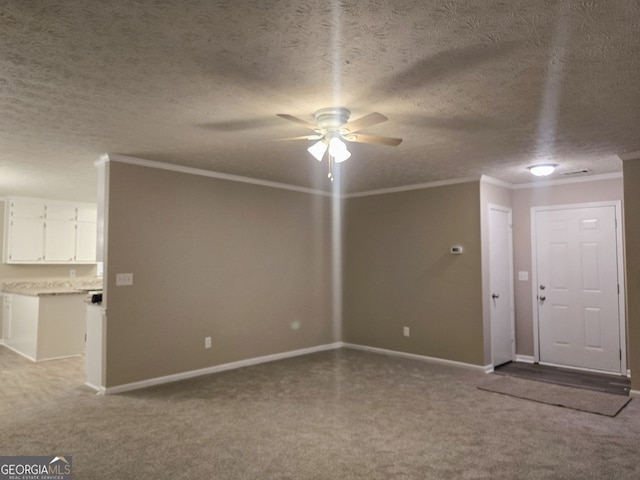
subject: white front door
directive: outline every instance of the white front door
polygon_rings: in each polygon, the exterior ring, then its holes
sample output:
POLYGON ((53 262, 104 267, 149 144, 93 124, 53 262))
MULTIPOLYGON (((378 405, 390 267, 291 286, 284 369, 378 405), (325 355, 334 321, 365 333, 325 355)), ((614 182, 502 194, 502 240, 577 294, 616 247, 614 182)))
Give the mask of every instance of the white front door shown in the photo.
POLYGON ((507 208, 489 205, 489 263, 490 281, 491 341, 492 363, 494 367, 513 360, 515 343, 514 334, 513 301, 512 235, 511 210, 507 208))
POLYGON ((543 210, 536 209, 534 221, 536 268, 536 295, 538 320, 539 362, 545 363, 621 373, 621 345, 619 301, 618 248, 616 210, 614 205, 543 210))

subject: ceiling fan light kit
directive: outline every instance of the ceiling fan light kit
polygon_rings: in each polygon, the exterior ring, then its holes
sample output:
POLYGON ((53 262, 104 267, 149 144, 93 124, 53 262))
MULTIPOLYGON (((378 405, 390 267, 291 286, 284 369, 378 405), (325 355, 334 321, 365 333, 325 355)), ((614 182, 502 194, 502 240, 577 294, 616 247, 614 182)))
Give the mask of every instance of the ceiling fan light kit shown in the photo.
POLYGON ((376 112, 367 115, 349 123, 351 113, 348 109, 341 107, 330 107, 317 110, 314 114, 316 125, 288 114, 276 114, 280 117, 298 124, 314 131, 312 135, 291 138, 286 140, 319 140, 306 150, 318 161, 322 161, 328 150, 328 157, 329 169, 328 178, 333 182, 333 164, 345 162, 351 155, 344 141, 395 146, 401 143, 403 139, 356 134, 361 130, 386 121, 388 117, 376 112))
POLYGON ((332 137, 329 143, 329 155, 333 158, 336 163, 340 163, 348 159, 352 154, 349 152, 345 143, 337 137, 332 137))
POLYGON ((328 148, 326 143, 324 140, 320 140, 307 149, 310 154, 319 161, 322 161, 325 154, 328 148))
POLYGON ((543 176, 547 176, 552 174, 558 166, 557 164, 553 163, 546 163, 542 164, 534 165, 527 167, 531 174, 538 177, 543 176))

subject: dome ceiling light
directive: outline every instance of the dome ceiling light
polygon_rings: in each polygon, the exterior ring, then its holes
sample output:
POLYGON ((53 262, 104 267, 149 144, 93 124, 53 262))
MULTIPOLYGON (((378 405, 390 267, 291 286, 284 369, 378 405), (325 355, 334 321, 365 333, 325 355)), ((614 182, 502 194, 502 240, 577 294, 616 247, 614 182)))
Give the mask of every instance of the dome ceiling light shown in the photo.
POLYGON ((539 177, 544 176, 548 176, 552 174, 559 165, 552 163, 546 163, 544 164, 540 164, 534 165, 527 167, 531 174, 539 177))

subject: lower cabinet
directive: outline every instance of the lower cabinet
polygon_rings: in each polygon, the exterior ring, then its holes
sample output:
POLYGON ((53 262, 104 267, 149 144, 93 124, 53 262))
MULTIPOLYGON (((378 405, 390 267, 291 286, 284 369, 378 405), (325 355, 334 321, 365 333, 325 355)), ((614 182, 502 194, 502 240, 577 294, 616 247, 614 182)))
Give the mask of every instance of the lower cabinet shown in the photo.
POLYGON ((84 300, 86 295, 82 294, 47 295, 33 296, 14 294, 4 294, 4 308, 3 329, 5 333, 4 342, 6 346, 34 361, 44 360, 74 356, 84 353, 86 326, 86 304, 84 300))

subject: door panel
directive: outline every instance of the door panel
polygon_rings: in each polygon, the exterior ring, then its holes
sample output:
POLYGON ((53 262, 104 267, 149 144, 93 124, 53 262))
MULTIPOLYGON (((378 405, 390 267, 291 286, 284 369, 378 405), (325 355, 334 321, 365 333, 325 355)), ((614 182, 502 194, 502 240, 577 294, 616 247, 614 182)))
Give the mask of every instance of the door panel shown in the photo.
POLYGON ((601 206, 542 211, 537 211, 535 216, 538 296, 537 300, 538 310, 539 348, 541 362, 615 372, 621 372, 618 290, 616 221, 614 206, 601 206))
POLYGON ((494 367, 513 360, 514 353, 513 302, 512 280, 513 276, 512 258, 511 221, 511 211, 501 208, 489 207, 489 254, 491 299, 491 339, 492 363, 494 367))

